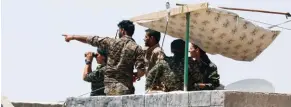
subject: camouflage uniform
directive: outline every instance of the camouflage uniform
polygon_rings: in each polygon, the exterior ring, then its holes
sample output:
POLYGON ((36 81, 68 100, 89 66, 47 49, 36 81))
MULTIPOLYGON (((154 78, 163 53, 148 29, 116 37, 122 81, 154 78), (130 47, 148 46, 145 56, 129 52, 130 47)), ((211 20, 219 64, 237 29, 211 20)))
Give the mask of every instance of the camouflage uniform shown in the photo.
MULTIPOLYGON (((145 75, 147 76, 149 70, 151 70, 154 65, 156 65, 159 56, 164 55, 164 54, 161 48, 160 48, 159 44, 154 45, 153 47, 151 47, 144 49, 145 51, 145 56, 144 60, 145 58, 146 68, 146 73, 145 75)), ((157 84, 154 86, 152 86, 152 90, 162 90, 162 87, 164 86, 160 86, 161 84, 159 80, 159 79, 156 80, 157 84)))
MULTIPOLYGON (((165 86, 163 90, 167 92, 172 91, 183 90, 184 83, 184 58, 181 58, 177 60, 176 61, 174 57, 165 57, 165 59, 158 62, 149 72, 146 82, 146 87, 150 89, 152 84, 156 85, 160 85, 159 84, 155 82, 155 79, 160 79, 163 85, 165 86)), ((201 82, 203 77, 202 76, 196 63, 190 58, 189 59, 189 70, 188 68, 189 73, 188 90, 192 91, 193 90, 198 90, 197 87, 194 86, 195 83, 197 83, 201 82)))
POLYGON ((207 64, 201 61, 195 61, 198 65, 203 76, 203 78, 201 82, 202 83, 206 84, 206 87, 202 88, 199 88, 199 90, 213 90, 217 87, 220 86, 220 80, 219 82, 220 76, 217 71, 217 68, 215 64, 211 62, 212 63, 207 64))
POLYGON ((92 96, 105 95, 104 90, 104 74, 103 74, 105 69, 103 68, 105 68, 104 65, 98 65, 96 69, 96 70, 93 71, 89 73, 85 76, 84 80, 88 82, 91 82, 91 91, 92 89, 90 96, 92 96))
POLYGON ((135 42, 131 37, 127 36, 123 37, 119 39, 115 39, 107 37, 101 38, 97 36, 93 36, 95 37, 87 37, 87 43, 91 44, 92 46, 96 46, 103 49, 107 49, 108 55, 107 63, 105 72, 104 73, 104 79, 105 91, 106 95, 118 95, 133 94, 133 73, 134 65, 136 69, 146 70, 145 69, 144 54, 142 48, 138 45, 135 42))

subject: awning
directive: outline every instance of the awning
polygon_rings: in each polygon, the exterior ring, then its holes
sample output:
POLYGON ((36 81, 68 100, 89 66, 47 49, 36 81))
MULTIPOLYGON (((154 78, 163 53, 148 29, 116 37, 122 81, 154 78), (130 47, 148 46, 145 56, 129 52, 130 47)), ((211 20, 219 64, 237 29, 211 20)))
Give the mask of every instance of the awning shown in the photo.
MULTIPOLYGON (((170 9, 170 13, 167 30, 167 34, 175 38, 180 38, 185 40, 186 20, 186 14, 184 13, 190 12, 190 42, 197 45, 205 51, 210 54, 220 54, 226 57, 241 61, 252 61, 259 55, 273 42, 275 38, 279 35, 280 31, 270 30, 256 25, 249 21, 245 20, 235 13, 220 9, 213 8, 209 8, 207 3, 202 3, 200 4, 189 4, 182 7, 174 8, 170 9)), ((130 20, 135 22, 142 26, 164 33, 165 31, 168 13, 166 9, 162 11, 156 12, 135 17, 130 20)))

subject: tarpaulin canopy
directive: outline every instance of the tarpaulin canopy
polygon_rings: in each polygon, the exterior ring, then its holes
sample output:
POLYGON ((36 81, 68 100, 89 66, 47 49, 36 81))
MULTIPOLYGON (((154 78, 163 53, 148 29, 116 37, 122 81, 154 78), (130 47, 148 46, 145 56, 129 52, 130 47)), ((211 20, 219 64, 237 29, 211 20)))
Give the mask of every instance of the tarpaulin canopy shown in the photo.
MULTIPOLYGON (((184 13, 190 12, 190 38, 189 42, 194 43, 208 53, 213 54, 220 54, 226 57, 241 61, 252 61, 268 47, 280 33, 280 31, 270 30, 256 25, 249 21, 245 20, 235 13, 220 9, 210 8, 207 3, 203 3, 199 4, 189 4, 181 7, 175 8, 170 9, 170 15, 168 18, 167 34, 171 36, 176 38, 180 38, 185 40, 186 20, 186 14, 184 13)), ((166 9, 162 11, 156 12, 135 17, 130 20, 137 23, 140 25, 160 32, 165 33, 166 26, 168 13, 166 9)))

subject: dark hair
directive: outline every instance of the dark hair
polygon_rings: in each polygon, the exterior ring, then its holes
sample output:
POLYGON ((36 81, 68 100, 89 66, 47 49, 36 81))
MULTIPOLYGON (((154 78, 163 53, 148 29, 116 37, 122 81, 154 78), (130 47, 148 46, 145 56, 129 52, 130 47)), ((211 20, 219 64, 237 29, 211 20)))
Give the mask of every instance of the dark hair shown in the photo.
POLYGON ((122 20, 122 21, 118 23, 118 27, 124 29, 126 32, 128 36, 132 36, 134 33, 135 27, 133 23, 134 22, 132 22, 129 20, 122 20))
POLYGON ((105 60, 104 58, 105 64, 107 61, 107 54, 108 54, 106 50, 107 49, 102 49, 98 48, 97 50, 98 54, 99 54, 103 56, 104 56, 105 60))
POLYGON ((178 39, 174 40, 171 44, 171 50, 174 55, 177 54, 184 55, 185 51, 184 53, 185 47, 185 41, 181 39, 178 39))
POLYGON ((150 36, 154 37, 157 43, 159 43, 161 35, 160 32, 150 29, 148 29, 144 31, 147 32, 149 36, 150 36))
POLYGON ((200 59, 205 63, 206 63, 208 66, 211 62, 208 56, 204 50, 203 50, 199 47, 193 43, 192 44, 195 49, 199 49, 200 55, 200 59))

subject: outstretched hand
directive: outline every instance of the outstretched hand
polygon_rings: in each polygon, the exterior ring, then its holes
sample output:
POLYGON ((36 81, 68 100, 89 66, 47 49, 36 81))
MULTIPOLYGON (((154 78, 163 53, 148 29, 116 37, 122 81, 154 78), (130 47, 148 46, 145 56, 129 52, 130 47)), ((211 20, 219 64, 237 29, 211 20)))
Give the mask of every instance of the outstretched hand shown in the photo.
POLYGON ((62 34, 64 35, 61 35, 65 37, 65 41, 68 42, 69 42, 74 39, 73 36, 74 35, 62 34))

